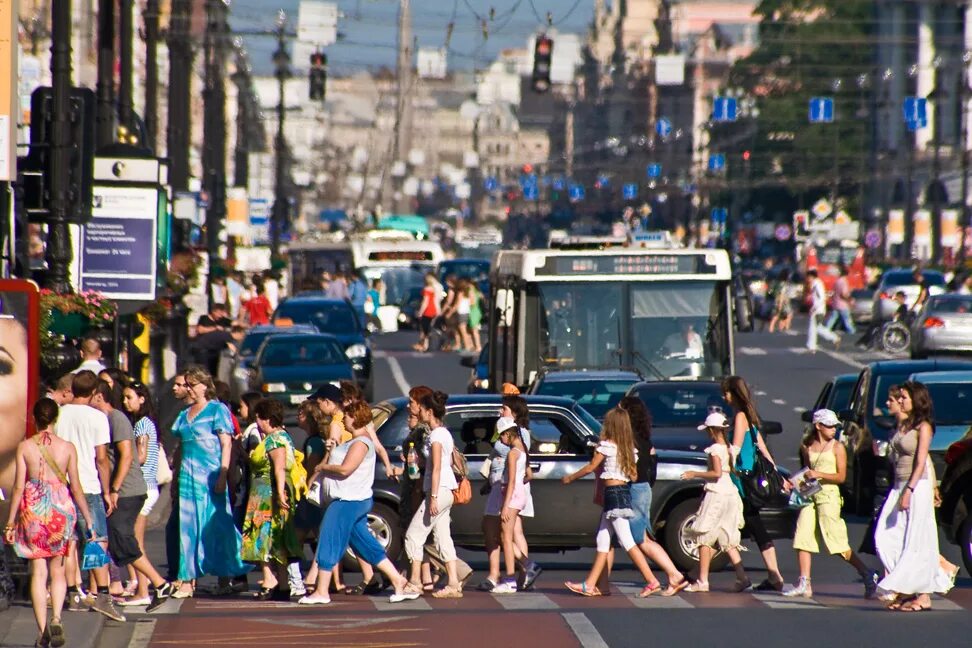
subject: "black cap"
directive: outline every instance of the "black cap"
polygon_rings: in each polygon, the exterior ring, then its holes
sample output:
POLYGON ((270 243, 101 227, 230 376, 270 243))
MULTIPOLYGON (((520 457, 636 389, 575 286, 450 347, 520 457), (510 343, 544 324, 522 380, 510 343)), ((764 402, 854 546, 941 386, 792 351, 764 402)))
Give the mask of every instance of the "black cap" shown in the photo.
POLYGON ((335 403, 339 404, 342 402, 341 391, 338 387, 330 383, 325 383, 316 390, 309 398, 309 400, 329 400, 335 403))

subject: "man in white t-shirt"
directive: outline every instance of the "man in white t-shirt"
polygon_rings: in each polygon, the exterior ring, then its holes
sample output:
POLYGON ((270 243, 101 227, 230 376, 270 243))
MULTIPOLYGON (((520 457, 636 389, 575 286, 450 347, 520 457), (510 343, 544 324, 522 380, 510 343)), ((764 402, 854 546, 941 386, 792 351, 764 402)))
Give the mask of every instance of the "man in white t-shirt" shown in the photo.
POLYGON ((812 353, 817 352, 817 337, 822 337, 833 343, 835 348, 839 348, 841 337, 832 330, 822 325, 822 320, 827 312, 827 299, 825 286, 819 277, 816 269, 809 269, 807 273, 810 295, 810 306, 808 328, 807 348, 812 353))
POLYGON ((88 338, 82 341, 80 349, 82 362, 72 373, 76 374, 85 370, 91 371, 97 375, 106 368, 102 361, 102 351, 100 343, 94 339, 88 338))
MULTIPOLYGON (((55 429, 57 436, 74 444, 78 458, 78 474, 85 497, 92 516, 92 529, 102 548, 107 548, 107 516, 114 512, 109 498, 111 469, 108 453, 110 434, 108 418, 90 405, 99 380, 93 371, 84 370, 75 375, 72 382, 72 401, 61 406, 55 429)), ((97 596, 91 608, 113 620, 124 621, 125 617, 116 608, 109 593, 109 572, 107 566, 92 570, 97 588, 97 596)), ((78 573, 78 555, 76 543, 72 543, 72 548, 66 563, 69 609, 83 610, 82 603, 86 603, 79 590, 78 573)), ((83 520, 79 518, 79 537, 86 542, 89 535, 83 520)))

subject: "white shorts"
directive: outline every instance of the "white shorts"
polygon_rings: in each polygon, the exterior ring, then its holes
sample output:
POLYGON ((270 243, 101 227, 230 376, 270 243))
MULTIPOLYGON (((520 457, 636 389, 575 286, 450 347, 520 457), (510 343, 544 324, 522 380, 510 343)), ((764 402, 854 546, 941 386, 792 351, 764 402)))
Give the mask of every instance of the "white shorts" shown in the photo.
POLYGON ((525 485, 525 491, 526 501, 520 513, 520 517, 534 517, 534 504, 531 487, 531 483, 527 482, 525 485))
POLYGON ((139 514, 141 516, 147 516, 150 514, 158 500, 160 495, 158 486, 150 486, 147 488, 146 499, 139 514))

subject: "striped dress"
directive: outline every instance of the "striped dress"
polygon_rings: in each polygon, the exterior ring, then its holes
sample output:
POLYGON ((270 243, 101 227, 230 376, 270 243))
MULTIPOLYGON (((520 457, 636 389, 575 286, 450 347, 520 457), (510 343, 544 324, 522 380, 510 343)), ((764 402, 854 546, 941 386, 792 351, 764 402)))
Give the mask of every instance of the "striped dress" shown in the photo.
POLYGON ((152 420, 148 417, 143 417, 136 422, 134 429, 134 435, 137 445, 139 437, 148 436, 148 441, 146 461, 141 467, 146 485, 148 489, 158 488, 157 477, 159 457, 158 436, 156 427, 152 420))
POLYGON ((178 473, 180 549, 182 553, 177 576, 181 580, 190 580, 206 575, 229 577, 242 575, 250 569, 240 559, 242 538, 234 523, 227 491, 216 493, 215 486, 219 475, 221 458, 220 434, 232 435, 233 427, 230 413, 226 406, 216 401, 209 401, 193 419, 189 419, 189 409, 183 410, 173 425, 172 432, 181 442, 181 460, 178 473))

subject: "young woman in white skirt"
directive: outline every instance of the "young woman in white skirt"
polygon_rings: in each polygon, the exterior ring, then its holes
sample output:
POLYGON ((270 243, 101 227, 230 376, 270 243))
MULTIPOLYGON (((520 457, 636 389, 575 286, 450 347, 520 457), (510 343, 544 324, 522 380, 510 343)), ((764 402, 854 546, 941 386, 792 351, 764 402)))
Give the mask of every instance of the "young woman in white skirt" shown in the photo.
POLYGON ((931 593, 946 593, 952 586, 951 576, 940 566, 937 526, 934 509, 934 492, 928 452, 933 434, 933 413, 930 395, 923 384, 909 381, 903 384, 898 395, 901 417, 897 431, 891 440, 895 470, 895 483, 882 508, 875 530, 875 542, 878 554, 888 574, 877 584, 890 603, 888 608, 908 612, 931 610, 931 593))

